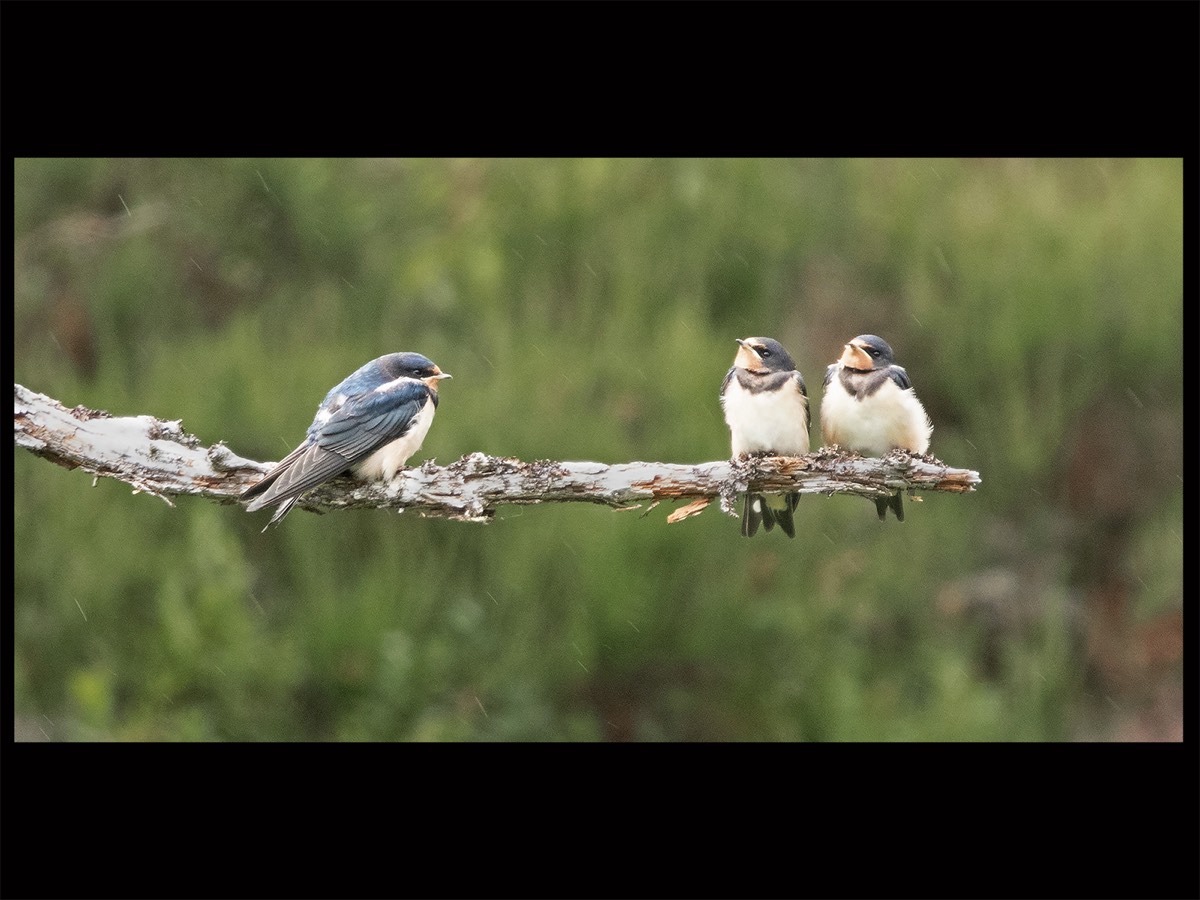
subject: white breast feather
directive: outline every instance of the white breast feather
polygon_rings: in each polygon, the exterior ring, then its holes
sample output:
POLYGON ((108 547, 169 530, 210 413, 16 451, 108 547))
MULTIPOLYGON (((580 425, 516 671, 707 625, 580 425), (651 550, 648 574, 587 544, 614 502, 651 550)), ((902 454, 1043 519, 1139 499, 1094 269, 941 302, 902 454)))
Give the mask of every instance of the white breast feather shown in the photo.
POLYGON ((932 427, 925 410, 912 389, 903 390, 889 379, 873 394, 859 401, 845 390, 835 376, 823 395, 821 407, 822 431, 826 441, 871 457, 882 457, 894 448, 901 447, 923 455, 929 446, 932 427))
POLYGON ((807 427, 806 400, 795 386, 790 385, 781 391, 756 393, 745 390, 735 376, 730 381, 723 398, 725 419, 731 431, 732 454, 736 456, 751 452, 770 451, 783 455, 800 455, 809 451, 809 435, 807 427))
POLYGON ((435 407, 432 401, 427 401, 425 405, 415 417, 409 430, 405 435, 380 448, 354 467, 355 472, 361 477, 368 480, 391 480, 413 454, 419 450, 428 432, 434 417, 435 407))

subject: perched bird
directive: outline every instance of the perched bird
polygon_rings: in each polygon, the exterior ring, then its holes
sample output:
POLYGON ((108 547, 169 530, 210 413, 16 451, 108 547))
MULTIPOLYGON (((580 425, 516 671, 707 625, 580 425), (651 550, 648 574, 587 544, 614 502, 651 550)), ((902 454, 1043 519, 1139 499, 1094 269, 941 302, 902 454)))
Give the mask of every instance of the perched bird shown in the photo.
MULTIPOLYGON (((731 435, 733 457, 754 454, 795 456, 807 453, 810 445, 809 432, 810 417, 806 385, 792 358, 779 342, 770 338, 752 337, 737 340, 739 347, 734 361, 721 386, 720 399, 731 435)), ((741 533, 747 537, 755 535, 760 522, 769 532, 777 522, 788 537, 794 537, 793 514, 800 494, 794 492, 774 497, 770 506, 765 495, 747 493, 744 504, 741 533)))
POLYGON ((452 377, 420 353, 406 352, 384 355, 367 363, 330 390, 319 406, 305 440, 258 482, 240 494, 250 512, 274 505, 279 505, 267 526, 282 519, 303 493, 349 470, 361 478, 391 480, 420 447, 430 427, 438 402, 438 382, 452 377))
MULTIPOLYGON (((872 457, 881 457, 898 447, 920 455, 927 451, 933 426, 915 393, 906 370, 896 364, 892 348, 880 337, 868 334, 856 337, 846 344, 839 359, 827 368, 823 382, 824 388, 820 411, 822 436, 826 445, 835 445, 872 457)), ((898 492, 890 497, 875 500, 879 517, 883 521, 890 506, 899 522, 904 519, 902 494, 898 492)))

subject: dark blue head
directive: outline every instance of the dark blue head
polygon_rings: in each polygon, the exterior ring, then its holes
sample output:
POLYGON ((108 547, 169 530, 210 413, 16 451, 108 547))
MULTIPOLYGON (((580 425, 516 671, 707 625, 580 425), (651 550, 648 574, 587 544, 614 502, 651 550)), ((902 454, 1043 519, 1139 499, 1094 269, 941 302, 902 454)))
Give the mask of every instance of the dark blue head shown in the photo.
POLYGON ((784 372, 796 369, 795 362, 783 346, 776 340, 766 337, 750 337, 736 340, 740 347, 735 357, 734 365, 755 372, 784 372))
POLYGON ((857 336, 847 343, 839 361, 847 368, 862 371, 885 368, 896 363, 892 349, 888 343, 876 335, 867 334, 857 336))
POLYGON ((427 357, 415 352, 403 352, 385 355, 366 363, 329 391, 322 405, 322 409, 339 406, 346 398, 373 390, 401 378, 408 378, 423 381, 436 393, 438 380, 453 377, 448 373, 444 373, 427 357))
POLYGON ((418 353, 412 352, 402 352, 387 355, 379 358, 373 362, 388 376, 387 381, 402 377, 407 377, 422 380, 433 380, 433 387, 439 379, 452 377, 447 373, 443 373, 436 364, 426 357, 418 353))

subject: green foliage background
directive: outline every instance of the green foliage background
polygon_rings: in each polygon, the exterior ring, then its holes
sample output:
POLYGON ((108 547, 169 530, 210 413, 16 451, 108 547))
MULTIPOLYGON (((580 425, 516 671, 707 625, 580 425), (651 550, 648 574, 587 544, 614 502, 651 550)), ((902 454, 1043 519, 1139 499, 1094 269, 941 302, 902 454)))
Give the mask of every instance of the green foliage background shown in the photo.
POLYGON ((507 508, 486 527, 375 511, 293 515, 263 535, 266 516, 183 497, 175 507, 19 452, 15 461, 14 696, 19 740, 1176 740, 1182 738, 1182 161, 1175 159, 969 160, 569 159, 565 160, 16 160, 14 168, 15 380, 70 405, 183 420, 185 430, 259 460, 279 459, 299 441, 326 389, 370 357, 416 349, 453 373, 420 459, 449 462, 475 450, 530 459, 708 461, 729 455, 716 392, 740 336, 774 335, 792 351, 819 405, 823 370, 850 336, 871 331, 890 340, 935 422, 932 453, 984 479, 973 495, 925 495, 902 523, 879 523, 872 504, 852 498, 803 497, 794 542, 777 533, 746 540, 718 509, 669 526, 665 504, 644 515, 575 503, 507 508))

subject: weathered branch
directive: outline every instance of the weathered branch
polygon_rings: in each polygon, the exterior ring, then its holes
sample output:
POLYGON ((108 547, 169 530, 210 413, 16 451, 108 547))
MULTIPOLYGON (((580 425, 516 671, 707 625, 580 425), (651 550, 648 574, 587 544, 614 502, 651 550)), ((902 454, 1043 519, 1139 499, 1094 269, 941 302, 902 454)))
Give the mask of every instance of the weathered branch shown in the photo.
MULTIPOLYGON (((699 513, 716 497, 725 512, 735 516, 734 499, 749 488, 757 492, 846 493, 874 499, 898 490, 972 492, 981 479, 975 471, 951 468, 932 457, 915 457, 898 450, 879 460, 825 449, 800 457, 772 457, 685 464, 638 462, 611 465, 595 462, 524 461, 472 453, 444 467, 430 461, 400 473, 392 483, 366 483, 345 476, 310 491, 298 505, 317 511, 345 508, 414 509, 425 515, 473 521, 488 521, 500 505, 583 501, 632 510, 649 501, 651 509, 663 500, 694 500, 667 517, 672 522, 699 513)), ((16 445, 65 467, 119 480, 170 503, 173 496, 192 495, 230 503, 272 465, 241 458, 220 442, 208 448, 182 430, 180 421, 163 421, 150 416, 120 417, 78 406, 69 410, 53 399, 15 384, 14 432, 16 445)))

